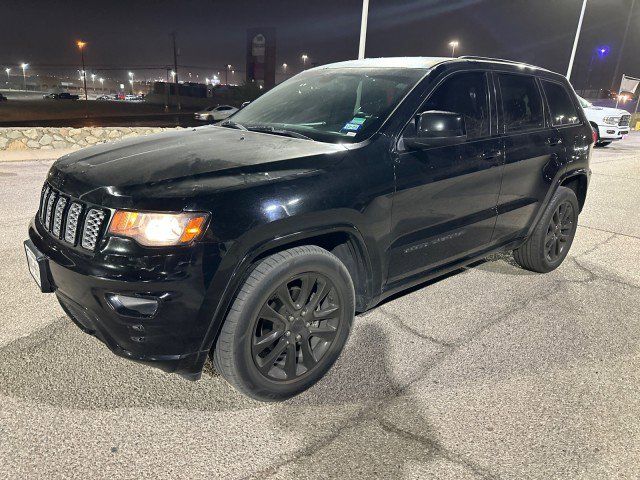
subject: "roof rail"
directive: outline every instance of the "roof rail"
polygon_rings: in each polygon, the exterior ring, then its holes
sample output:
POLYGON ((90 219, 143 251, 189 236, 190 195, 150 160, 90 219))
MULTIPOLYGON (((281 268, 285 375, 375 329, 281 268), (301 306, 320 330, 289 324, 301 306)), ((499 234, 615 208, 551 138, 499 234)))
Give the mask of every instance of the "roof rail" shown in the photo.
POLYGON ((541 68, 521 61, 489 57, 480 56, 464 55, 457 58, 463 59, 480 60, 493 61, 507 63, 523 65, 534 67, 538 69, 541 68))

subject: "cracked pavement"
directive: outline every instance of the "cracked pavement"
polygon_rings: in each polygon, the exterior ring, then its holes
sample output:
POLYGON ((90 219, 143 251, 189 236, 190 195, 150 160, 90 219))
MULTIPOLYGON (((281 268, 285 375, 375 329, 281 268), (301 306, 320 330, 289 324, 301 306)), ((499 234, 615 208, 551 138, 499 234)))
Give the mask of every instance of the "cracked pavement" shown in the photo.
POLYGON ((397 296, 357 318, 349 343, 335 366, 316 387, 283 404, 259 404, 235 392, 208 366, 201 381, 194 383, 119 358, 68 321, 52 295, 40 295, 27 271, 22 246, 28 221, 36 210, 40 189, 50 162, 0 163, 0 251, 4 260, 0 280, 0 477, 10 479, 43 478, 235 478, 569 479, 635 479, 640 477, 640 174, 640 133, 621 141, 594 152, 590 190, 571 252, 561 267, 548 275, 533 274, 517 267, 509 254, 499 254, 397 296))

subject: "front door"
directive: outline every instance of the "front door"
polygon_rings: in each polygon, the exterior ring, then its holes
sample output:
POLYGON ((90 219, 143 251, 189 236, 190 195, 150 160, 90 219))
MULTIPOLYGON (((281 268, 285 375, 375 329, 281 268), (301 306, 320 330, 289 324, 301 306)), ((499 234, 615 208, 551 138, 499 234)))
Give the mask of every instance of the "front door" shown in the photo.
MULTIPOLYGON (((393 203, 388 283, 393 283, 462 257, 485 246, 490 242, 496 219, 496 206, 500 187, 503 158, 500 140, 492 136, 492 110, 490 106, 494 99, 485 71, 455 73, 444 80, 427 100, 418 113, 430 111, 453 112, 464 117, 466 128, 466 141, 418 149, 403 148, 402 138, 399 143, 396 164, 396 190, 393 203)), ((415 121, 406 126, 405 133, 415 128, 415 121)))

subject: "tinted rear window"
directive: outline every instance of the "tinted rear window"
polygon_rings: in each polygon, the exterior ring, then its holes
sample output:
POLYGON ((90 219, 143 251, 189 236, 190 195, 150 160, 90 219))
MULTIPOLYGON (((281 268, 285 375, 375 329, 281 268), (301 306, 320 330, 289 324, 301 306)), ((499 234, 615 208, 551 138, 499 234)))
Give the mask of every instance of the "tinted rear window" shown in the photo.
POLYGON ((534 77, 524 75, 510 74, 498 74, 499 82, 501 88, 504 117, 505 124, 507 131, 520 131, 544 127, 542 99, 534 77))
POLYGON ((555 82, 543 81, 543 87, 547 100, 551 116, 552 125, 556 126, 571 125, 580 123, 580 119, 575 105, 564 86, 555 82))

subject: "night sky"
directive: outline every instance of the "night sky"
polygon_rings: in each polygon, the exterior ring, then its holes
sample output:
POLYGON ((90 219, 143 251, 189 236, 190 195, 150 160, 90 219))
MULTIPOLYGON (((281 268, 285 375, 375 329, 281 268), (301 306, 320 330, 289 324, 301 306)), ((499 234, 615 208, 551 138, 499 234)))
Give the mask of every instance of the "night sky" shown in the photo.
MULTIPOLYGON (((131 68, 168 65, 173 61, 169 34, 173 29, 177 32, 181 55, 178 63, 205 74, 229 63, 244 70, 246 28, 257 26, 274 26, 277 30, 278 64, 286 62, 292 72, 301 69, 300 54, 307 53, 313 63, 321 64, 357 57, 361 0, 229 0, 139 1, 99 0, 65 1, 5 0, 2 4, 0 36, 0 66, 15 66, 24 60, 43 73, 65 66, 76 67, 79 55, 73 43, 80 38, 88 43, 86 54, 88 66, 131 68)), ((448 41, 458 39, 460 54, 492 56, 521 60, 562 72, 566 69, 582 0, 492 0, 370 0, 367 57, 450 55, 448 41)), ((595 61, 592 77, 597 86, 609 87, 632 0, 589 0, 576 61, 574 84, 579 87, 595 48, 600 45, 610 46, 610 56, 595 61)), ((640 77, 640 2, 637 2, 622 59, 621 72, 640 77)))

